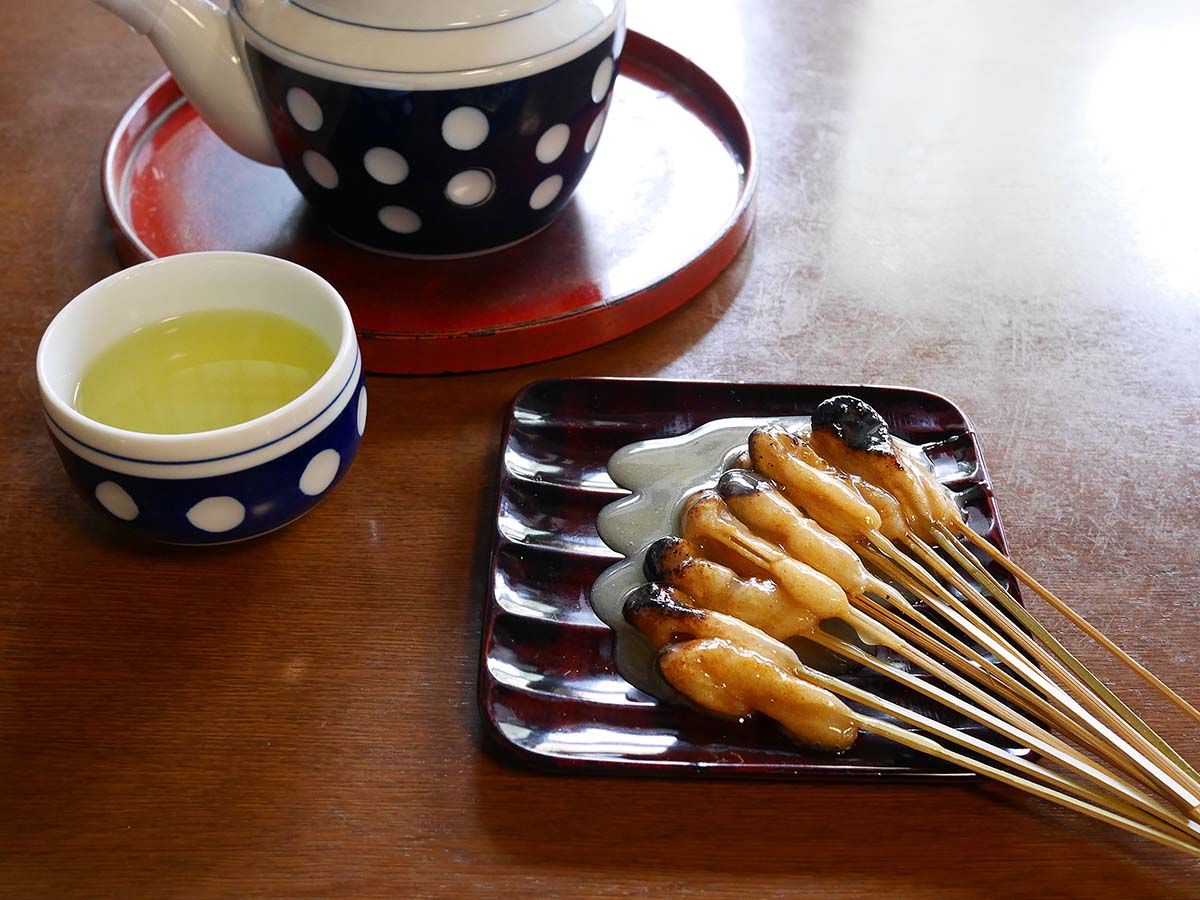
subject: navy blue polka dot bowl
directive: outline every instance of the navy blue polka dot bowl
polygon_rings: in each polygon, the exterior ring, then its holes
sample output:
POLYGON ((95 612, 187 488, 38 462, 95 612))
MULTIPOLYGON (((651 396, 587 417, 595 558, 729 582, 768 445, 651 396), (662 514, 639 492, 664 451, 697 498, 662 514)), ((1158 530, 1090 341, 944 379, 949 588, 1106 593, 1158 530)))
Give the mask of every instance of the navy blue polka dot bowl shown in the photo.
POLYGON ((277 529, 309 511, 337 484, 352 463, 365 427, 367 400, 356 334, 348 309, 336 291, 319 276, 290 262, 249 253, 209 252, 166 257, 120 272, 91 287, 67 304, 46 329, 37 354, 38 379, 49 433, 69 477, 80 494, 107 517, 151 539, 176 544, 202 545, 243 540, 277 529), (333 360, 311 387, 286 404, 259 417, 229 427, 185 434, 153 434, 112 427, 84 416, 74 406, 77 387, 90 362, 123 337, 149 325, 189 313, 216 309, 255 310, 279 314, 319 335, 333 351, 333 360))
POLYGON ((207 0, 99 0, 153 40, 198 112, 227 143, 249 157, 283 167, 323 220, 343 238, 373 251, 414 256, 459 256, 499 249, 537 233, 564 208, 593 156, 605 122, 625 34, 623 0, 232 0, 228 14, 207 0))

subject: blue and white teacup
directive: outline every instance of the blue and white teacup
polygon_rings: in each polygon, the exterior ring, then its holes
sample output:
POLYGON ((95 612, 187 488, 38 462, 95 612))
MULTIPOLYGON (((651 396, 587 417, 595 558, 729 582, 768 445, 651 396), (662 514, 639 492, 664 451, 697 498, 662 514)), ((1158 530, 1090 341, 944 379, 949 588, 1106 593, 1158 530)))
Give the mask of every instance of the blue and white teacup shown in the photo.
POLYGON ((37 374, 48 430, 64 467, 78 492, 106 516, 151 539, 176 544, 211 544, 242 540, 277 529, 309 511, 337 484, 352 463, 366 424, 367 398, 355 329, 345 302, 327 281, 303 267, 272 257, 237 252, 205 252, 166 257, 119 272, 85 290, 60 311, 45 331, 37 355, 37 374), (226 428, 186 434, 154 434, 123 430, 89 419, 73 407, 74 392, 86 367, 97 355, 136 329, 175 316, 207 309, 254 309, 280 314, 314 331, 336 349, 331 364, 311 387, 291 402, 260 417, 226 428))

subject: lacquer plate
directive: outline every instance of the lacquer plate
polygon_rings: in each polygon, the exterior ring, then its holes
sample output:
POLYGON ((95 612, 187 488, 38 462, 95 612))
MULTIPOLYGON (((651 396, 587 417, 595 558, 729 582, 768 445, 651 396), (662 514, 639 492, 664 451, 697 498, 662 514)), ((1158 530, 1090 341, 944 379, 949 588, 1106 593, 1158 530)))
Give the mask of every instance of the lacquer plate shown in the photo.
POLYGON ((373 373, 429 374, 497 369, 565 355, 626 335, 678 307, 711 283, 733 260, 752 230, 758 166, 750 125, 740 105, 702 68, 664 45, 631 30, 627 37, 613 99, 593 162, 564 212, 540 234, 504 250, 459 260, 400 259, 360 250, 323 228, 283 171, 254 163, 225 146, 201 120, 168 74, 136 98, 110 138, 103 167, 105 196, 118 254, 126 264, 188 251, 223 249, 247 250, 291 259, 321 274, 343 294, 358 328, 365 367, 373 373))
MULTIPOLYGON (((613 452, 633 442, 684 434, 706 423, 723 418, 805 416, 832 394, 853 393, 877 408, 897 436, 926 448, 939 479, 955 493, 973 529, 1006 546, 991 485, 974 429, 960 409, 942 396, 911 388, 852 385, 803 385, 581 378, 537 382, 523 389, 513 402, 503 431, 489 581, 484 603, 479 684, 479 706, 491 744, 509 759, 538 767, 615 773, 782 777, 941 776, 966 774, 944 763, 867 733, 849 750, 836 756, 795 745, 768 721, 727 722, 675 703, 663 702, 633 686, 618 669, 615 634, 593 611, 588 594, 598 576, 622 557, 603 543, 595 525, 601 508, 627 494, 609 476, 605 466, 613 452)), ((965 731, 984 736, 985 730, 865 670, 846 672, 845 678, 965 731)))

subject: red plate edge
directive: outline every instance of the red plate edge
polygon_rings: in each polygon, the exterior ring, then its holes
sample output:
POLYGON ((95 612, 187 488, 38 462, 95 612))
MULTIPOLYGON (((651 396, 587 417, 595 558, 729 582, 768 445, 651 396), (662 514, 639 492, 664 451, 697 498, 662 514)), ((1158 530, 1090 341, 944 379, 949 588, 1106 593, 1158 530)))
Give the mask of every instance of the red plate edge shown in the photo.
MULTIPOLYGON (((401 334, 362 330, 359 338, 365 366, 372 373, 429 374, 500 369, 569 355, 630 334, 682 305, 714 281, 733 260, 746 241, 753 226, 759 166, 753 132, 743 108, 712 76, 682 54, 632 29, 626 37, 626 51, 640 56, 650 67, 678 69, 687 88, 704 92, 709 103, 704 111, 730 141, 745 170, 735 208, 707 247, 675 271, 652 285, 548 318, 500 328, 429 334, 401 334), (404 370, 396 369, 394 360, 403 355, 404 370)), ((140 94, 115 126, 106 146, 101 173, 106 210, 118 256, 126 266, 156 258, 126 219, 119 198, 123 172, 146 127, 164 115, 173 104, 186 101, 170 73, 164 73, 140 94)))

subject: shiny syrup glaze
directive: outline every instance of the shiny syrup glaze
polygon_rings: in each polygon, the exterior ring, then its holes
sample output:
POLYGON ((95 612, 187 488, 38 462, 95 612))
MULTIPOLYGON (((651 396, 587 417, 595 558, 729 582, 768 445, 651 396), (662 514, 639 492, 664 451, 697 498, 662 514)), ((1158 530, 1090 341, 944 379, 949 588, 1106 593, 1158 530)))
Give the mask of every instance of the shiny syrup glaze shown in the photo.
MULTIPOLYGON (((601 509, 597 519, 598 531, 603 541, 626 558, 608 569, 595 581, 590 596, 594 611, 617 635, 617 668, 631 683, 655 696, 679 703, 680 698, 655 669, 656 652, 623 618, 624 599, 646 582, 645 568, 646 550, 662 536, 681 533, 680 516, 686 504, 698 492, 714 488, 734 461, 744 453, 750 433, 760 426, 774 424, 801 435, 810 429, 810 416, 774 418, 740 418, 710 422, 685 435, 640 442, 619 449, 607 466, 614 482, 634 493, 601 509)), ((788 642, 806 663, 822 669, 836 669, 839 663, 807 641, 788 642)), ((923 447, 897 440, 901 450, 928 465, 923 447)), ((854 637, 852 629, 841 632, 854 637)))

